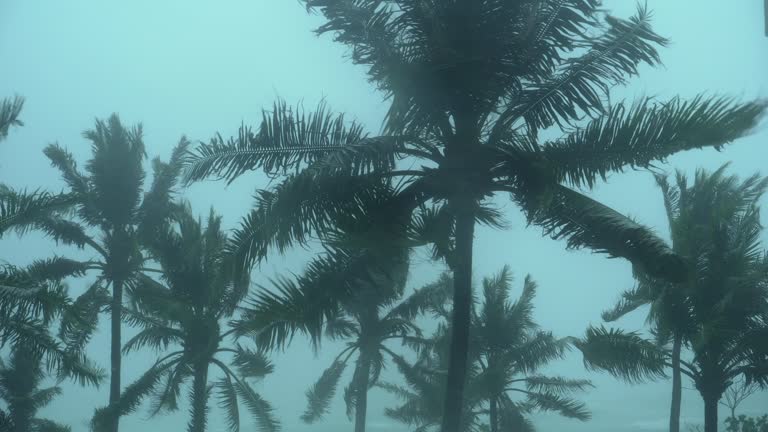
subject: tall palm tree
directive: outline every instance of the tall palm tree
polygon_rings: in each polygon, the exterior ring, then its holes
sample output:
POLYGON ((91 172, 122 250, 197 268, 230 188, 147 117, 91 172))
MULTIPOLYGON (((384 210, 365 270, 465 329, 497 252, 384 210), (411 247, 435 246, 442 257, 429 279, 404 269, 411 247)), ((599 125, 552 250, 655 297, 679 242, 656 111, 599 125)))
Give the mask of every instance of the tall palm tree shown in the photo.
POLYGON ((35 417, 37 411, 47 405, 57 396, 61 395, 61 388, 57 386, 40 389, 40 385, 45 376, 41 357, 36 353, 19 347, 12 352, 8 366, 0 358, 0 398, 6 402, 8 413, 3 415, 7 418, 7 428, 1 430, 9 432, 70 432, 71 428, 49 420, 35 417))
POLYGON ((309 423, 319 420, 328 410, 343 372, 357 353, 353 376, 344 393, 348 414, 355 413, 354 432, 364 432, 366 427, 367 395, 370 388, 376 385, 387 358, 398 361, 401 356, 387 346, 387 342, 398 340, 405 342, 420 337, 421 333, 413 321, 419 314, 436 302, 441 302, 448 291, 445 278, 404 296, 409 264, 407 248, 392 249, 371 247, 367 249, 350 248, 352 233, 347 230, 344 234, 347 248, 329 246, 325 254, 310 263, 305 273, 294 280, 279 278, 273 282, 274 288, 262 290, 254 296, 251 307, 246 308, 236 327, 240 335, 253 335, 262 347, 281 348, 298 331, 310 337, 317 349, 323 336, 331 340, 346 341, 346 345, 307 393, 308 406, 301 419, 309 423))
POLYGON ((682 173, 678 173, 676 185, 672 186, 662 177, 657 178, 664 192, 673 238, 680 252, 690 258, 692 275, 688 282, 672 287, 656 281, 659 293, 677 291, 674 302, 653 297, 652 311, 661 318, 653 320, 655 333, 662 342, 669 339, 669 328, 678 333, 692 352, 693 358, 687 361, 680 359, 680 353, 630 335, 604 329, 591 329, 583 346, 586 360, 596 367, 606 369, 615 374, 631 378, 662 372, 663 368, 650 366, 651 362, 672 367, 679 359, 679 371, 693 381, 705 402, 705 432, 715 432, 718 426, 717 407, 724 392, 740 377, 763 384, 768 384, 768 347, 764 342, 768 331, 768 257, 760 249, 760 226, 758 202, 768 186, 768 180, 755 175, 740 182, 736 176, 725 176, 725 165, 711 174, 699 169, 691 186, 682 173), (675 314, 673 326, 666 317, 673 309, 675 314))
MULTIPOLYGON (((221 229, 221 218, 211 211, 205 226, 191 214, 189 207, 176 216, 174 226, 159 232, 149 244, 149 249, 162 268, 162 284, 144 275, 136 286, 137 308, 126 311, 126 318, 143 329, 126 343, 123 349, 126 353, 147 346, 158 349, 163 355, 152 367, 126 389, 118 405, 119 415, 125 415, 135 410, 143 398, 154 392, 152 416, 164 409, 175 410, 180 389, 186 380, 191 379, 189 432, 202 432, 206 430, 212 366, 224 375, 212 385, 218 394, 220 407, 226 411, 229 428, 235 432, 240 429, 239 398, 254 417, 263 432, 277 431, 279 427, 268 402, 256 393, 246 380, 259 379, 272 372, 273 367, 262 351, 254 351, 237 344, 225 345, 234 332, 222 330, 227 320, 231 320, 248 289, 249 277, 233 280, 223 251, 228 239, 221 229), (225 360, 231 354, 231 363, 225 360)), ((98 410, 93 421, 94 430, 101 431, 108 419, 117 416, 108 408, 98 410)))
MULTIPOLYGON (((126 130, 115 113, 107 121, 97 120, 95 128, 84 133, 84 137, 91 142, 92 154, 86 165, 86 174, 79 170, 72 154, 57 144, 49 145, 43 152, 59 171, 68 189, 64 195, 67 205, 57 211, 29 211, 29 207, 17 206, 25 210, 9 219, 6 228, 12 227, 22 232, 32 229, 38 230, 57 242, 89 250, 95 256, 90 260, 77 262, 70 260, 70 275, 77 276, 89 271, 98 271, 97 281, 83 295, 89 298, 102 289, 111 288, 111 301, 108 307, 111 315, 111 356, 109 400, 112 405, 119 400, 121 385, 121 330, 124 293, 126 289, 130 292, 143 271, 146 259, 139 248, 143 238, 150 238, 172 210, 169 199, 181 168, 181 159, 188 145, 187 140, 182 137, 168 164, 155 159, 153 183, 147 192, 142 191, 145 174, 143 163, 145 154, 141 125, 126 130)), ((6 191, 0 197, 1 202, 29 202, 30 198, 22 192, 6 191)), ((98 316, 97 309, 91 309, 87 315, 93 329, 98 316)), ((109 432, 117 432, 120 418, 114 418, 109 432)))
POLYGON ((500 193, 510 197, 524 209, 530 221, 555 238, 567 238, 569 247, 585 247, 630 260, 655 276, 681 281, 687 275, 678 257, 650 231, 574 189, 591 187, 601 178, 629 167, 644 167, 686 149, 721 146, 747 134, 767 108, 763 102, 736 103, 721 96, 659 102, 649 97, 633 103, 606 103, 610 88, 637 74, 639 66, 659 64, 656 48, 668 42, 650 28, 650 13, 643 7, 629 21, 608 15, 603 21, 598 0, 431 0, 305 0, 308 8, 320 11, 327 19, 317 33, 333 33, 336 40, 351 47, 353 62, 366 66, 370 80, 392 99, 382 135, 371 138, 361 126, 330 114, 323 106, 309 115, 277 103, 274 112, 266 112, 258 132, 244 126, 236 138, 225 140, 218 135, 189 158, 188 180, 198 180, 214 175, 231 181, 254 168, 273 174, 294 172, 273 189, 259 193, 257 207, 243 222, 236 246, 242 267, 264 257, 266 244, 281 249, 324 228, 363 189, 382 178, 400 177, 402 186, 392 205, 405 214, 429 201, 442 207, 435 231, 449 238, 451 268, 454 273, 454 328, 443 432, 457 431, 467 364, 470 311, 473 237, 479 204, 500 193), (545 140, 538 132, 556 126, 567 132, 556 140, 545 140))
MULTIPOLYGON (((515 302, 510 301, 512 274, 506 265, 497 275, 484 278, 479 310, 473 312, 470 333, 470 371, 465 398, 465 405, 471 414, 463 423, 463 431, 477 430, 485 424, 491 432, 506 430, 535 430, 525 415, 535 411, 549 411, 584 421, 590 419, 590 413, 582 403, 569 396, 573 393, 592 387, 589 381, 545 376, 538 373, 541 368, 554 360, 562 358, 569 348, 573 338, 556 339, 551 332, 541 330, 532 317, 536 285, 529 275, 525 279, 522 292, 515 302), (513 395, 523 396, 522 401, 513 395)), ((385 385, 389 390, 406 400, 400 407, 388 411, 389 415, 406 423, 424 428, 439 424, 441 405, 435 403, 434 395, 445 386, 445 369, 449 345, 450 327, 447 323, 440 326, 432 341, 432 353, 421 359, 414 368, 399 364, 408 384, 416 393, 400 386, 385 385)))

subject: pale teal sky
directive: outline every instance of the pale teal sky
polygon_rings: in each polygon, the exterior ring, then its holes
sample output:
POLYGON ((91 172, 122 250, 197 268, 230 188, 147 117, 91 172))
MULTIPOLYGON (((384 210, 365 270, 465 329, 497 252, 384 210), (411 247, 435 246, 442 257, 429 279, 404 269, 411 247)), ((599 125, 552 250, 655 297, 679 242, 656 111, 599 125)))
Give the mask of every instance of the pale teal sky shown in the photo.
MULTIPOLYGON (((362 69, 346 61, 345 48, 311 32, 322 20, 307 14, 300 2, 283 0, 147 0, 129 1, 81 0, 0 0, 0 96, 18 94, 25 96, 24 127, 14 130, 0 148, 0 181, 18 187, 60 189, 63 185, 40 151, 54 140, 69 148, 83 164, 90 148, 79 134, 93 125, 93 120, 117 111, 125 123, 143 122, 149 155, 167 157, 182 133, 194 140, 207 140, 216 130, 227 136, 235 132, 241 121, 257 125, 261 108, 270 106, 277 96, 311 106, 324 96, 334 110, 343 111, 377 131, 387 106, 367 82, 362 69)), ((748 98, 768 96, 768 38, 764 36, 761 0, 649 0, 657 32, 673 40, 670 47, 661 51, 664 68, 647 69, 625 89, 617 89, 613 100, 646 94, 691 96, 699 92, 724 93, 748 98)), ((578 335, 632 283, 629 264, 584 252, 565 252, 563 243, 542 239, 537 229, 525 229, 524 220, 512 205, 507 205, 511 229, 501 232, 483 228, 478 231, 475 256, 477 280, 509 264, 520 279, 529 272, 540 285, 536 314, 541 325, 560 335, 578 335)), ((662 431, 667 421, 669 384, 665 382, 628 387, 604 375, 586 373, 577 355, 552 367, 554 372, 573 377, 590 377, 599 387, 583 397, 593 411, 594 420, 584 424, 547 416, 539 418, 540 430, 595 431, 662 431)), ((275 356, 278 371, 257 387, 264 397, 273 402, 288 432, 352 430, 344 414, 340 394, 332 414, 319 426, 304 426, 297 418, 305 406, 304 392, 335 354, 330 344, 315 359, 304 341, 299 341, 285 353, 275 356)), ((648 173, 634 172, 614 176, 595 190, 594 196, 664 233, 666 229, 661 199, 648 173)), ((768 129, 764 128, 720 153, 707 150, 674 156, 666 167, 692 171, 697 167, 713 168, 731 159, 731 170, 745 176, 768 166, 768 129)), ((222 183, 209 182, 192 186, 186 195, 200 212, 213 205, 231 227, 250 208, 253 189, 267 184, 262 176, 249 174, 225 189, 222 183)), ((94 407, 106 402, 106 386, 99 390, 67 386, 65 395, 44 411, 45 415, 73 425, 75 432, 83 431, 94 407)), ((18 265, 52 253, 71 253, 33 235, 20 241, 9 235, 0 242, 0 257, 18 265)), ((187 423, 185 408, 177 414, 146 421, 145 412, 123 419, 124 431, 180 429, 187 423)), ((297 251, 283 257, 275 256, 254 273, 256 281, 289 270, 297 273, 314 251, 297 251)), ((369 431, 404 431, 381 414, 392 399, 374 389, 370 400, 369 431)), ((130 355, 125 361, 124 382, 129 382, 153 361, 151 352, 130 355)), ((422 255, 412 274, 413 287, 431 280, 440 269, 422 255)), ((683 419, 701 419, 702 406, 695 391, 685 392, 683 419)), ((95 339, 90 350, 99 363, 108 365, 108 336, 103 330, 95 339)), ((612 0, 603 2, 616 16, 627 17, 634 11, 635 1, 612 0)), ((743 413, 766 411, 768 398, 764 393, 744 403, 743 413)), ((620 323, 628 329, 641 329, 644 314, 638 313, 620 323)), ((214 407, 210 431, 225 427, 214 407)))

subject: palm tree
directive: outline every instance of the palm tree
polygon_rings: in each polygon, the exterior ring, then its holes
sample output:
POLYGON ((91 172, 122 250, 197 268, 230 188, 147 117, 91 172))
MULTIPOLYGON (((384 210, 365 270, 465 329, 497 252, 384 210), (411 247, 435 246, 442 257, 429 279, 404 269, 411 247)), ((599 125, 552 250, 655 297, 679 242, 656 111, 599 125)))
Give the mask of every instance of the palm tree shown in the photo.
POLYGON ((42 364, 42 358, 34 352, 19 347, 12 352, 9 366, 0 359, 0 399, 4 400, 7 406, 8 413, 2 413, 7 419, 7 424, 3 431, 12 432, 70 432, 71 428, 46 419, 36 418, 36 412, 48 404, 57 396, 61 394, 61 388, 57 386, 40 389, 40 385, 45 376, 42 364))
MULTIPOLYGON (((129 414, 137 408, 144 397, 154 393, 152 417, 164 409, 175 410, 180 389, 186 380, 191 379, 190 399, 191 405, 188 428, 190 432, 206 431, 211 367, 217 368, 224 376, 212 385, 218 394, 220 407, 226 411, 229 426, 234 432, 240 429, 239 398, 258 422, 261 431, 277 431, 279 427, 268 402, 254 391, 245 379, 259 379, 272 372, 273 367, 262 351, 254 351, 236 344, 228 346, 224 344, 234 331, 222 331, 222 325, 232 318, 248 289, 249 277, 233 280, 224 257, 224 248, 228 239, 221 229, 221 218, 211 211, 205 226, 191 215, 189 207, 175 217, 175 227, 170 227, 157 234, 149 246, 152 256, 161 264, 163 285, 144 275, 135 287, 137 298, 136 309, 126 310, 126 316, 129 321, 142 327, 141 331, 126 343, 123 349, 125 353, 147 346, 160 350, 163 356, 136 381, 127 387, 118 405, 119 415, 129 414), (231 367, 222 356, 232 355, 231 367), (179 348, 168 352, 170 346, 179 348)), ((100 431, 105 425, 104 421, 117 415, 108 408, 98 410, 92 422, 94 429, 100 431)))
MULTIPOLYGON (((483 279, 483 293, 479 311, 474 311, 470 336, 470 371, 464 403, 470 414, 463 423, 463 431, 481 430, 486 424, 490 432, 505 430, 535 430, 525 415, 535 411, 552 411, 564 416, 585 421, 591 417, 584 404, 570 397, 573 392, 582 391, 591 386, 590 381, 540 375, 538 371, 553 360, 562 358, 569 348, 572 338, 557 339, 550 332, 541 330, 532 317, 536 285, 529 275, 525 279, 521 295, 515 303, 510 301, 512 274, 506 265, 497 275, 483 279), (512 395, 521 395, 525 400, 517 400, 512 395)), ((387 410, 390 416, 406 423, 424 428, 439 424, 441 405, 435 403, 434 394, 441 394, 438 390, 445 387, 445 369, 449 345, 450 327, 443 323, 432 340, 432 352, 421 358, 414 368, 399 364, 408 384, 415 392, 405 388, 388 384, 384 387, 405 399, 405 403, 396 409, 387 410)))
POLYGON ((422 335, 413 321, 422 312, 436 302, 441 302, 448 291, 445 278, 430 284, 404 297, 409 265, 408 248, 375 247, 376 241, 366 240, 373 246, 366 249, 349 247, 354 236, 350 229, 343 232, 344 239, 336 238, 335 246, 328 246, 325 254, 310 263, 305 273, 294 280, 279 278, 273 282, 274 289, 265 289, 257 293, 236 326, 239 334, 253 336, 261 346, 275 348, 283 347, 297 331, 310 336, 317 350, 323 335, 328 339, 346 341, 346 345, 307 393, 308 406, 301 419, 308 423, 315 422, 327 413, 343 373, 357 353, 353 376, 344 393, 348 414, 355 413, 355 432, 365 432, 368 390, 377 383, 388 356, 390 360, 399 361, 401 356, 387 346, 387 341, 398 340, 405 342, 417 340, 422 335), (343 241, 348 247, 341 247, 343 241))
MULTIPOLYGON (((675 187, 659 177, 670 218, 672 236, 679 249, 693 263, 690 281, 673 287, 660 282, 655 283, 660 293, 676 291, 675 301, 653 300, 652 311, 659 319, 653 319, 655 332, 660 342, 668 341, 668 328, 678 332, 694 357, 689 361, 679 360, 681 374, 692 379, 705 402, 705 432, 717 431, 717 407, 723 393, 741 376, 749 382, 768 383, 768 346, 764 343, 768 329, 768 256, 761 251, 759 238, 761 230, 758 203, 768 184, 768 180, 755 175, 740 182, 736 176, 725 176, 725 165, 710 174, 698 169, 693 185, 689 185, 685 176, 678 172, 675 187), (670 310, 675 310, 674 325, 668 327, 670 310)), ((581 348, 585 354, 585 360, 595 366, 629 379, 662 374, 664 366, 672 366, 676 354, 660 344, 642 340, 638 335, 601 329, 590 329, 581 348)))
MULTIPOLYGON (((60 276, 77 276, 89 271, 100 272, 96 282, 83 294, 87 300, 100 290, 111 288, 112 295, 109 310, 111 314, 111 358, 109 402, 114 405, 119 400, 121 385, 121 330, 124 290, 131 292, 143 272, 146 259, 141 252, 140 245, 143 238, 151 238, 154 231, 167 217, 171 210, 169 199, 181 168, 181 159, 189 142, 183 137, 175 149, 169 163, 154 160, 154 177, 150 189, 141 196, 145 173, 143 165, 145 155, 141 125, 128 130, 124 127, 115 113, 106 121, 97 120, 95 128, 84 133, 84 137, 92 143, 92 156, 86 165, 86 174, 78 170, 74 156, 57 144, 50 145, 43 151, 60 173, 68 188, 64 195, 41 194, 30 196, 22 192, 6 191, 0 197, 1 204, 12 203, 17 211, 4 221, 4 228, 14 227, 21 232, 31 229, 39 230, 57 242, 88 250, 94 254, 94 259, 86 261, 67 260, 71 272, 60 276), (34 205, 44 198, 66 201, 64 208, 50 213, 50 207, 34 205)), ((93 308, 87 315, 91 328, 95 329, 98 315, 93 308)), ((114 418, 109 432, 117 432, 120 418, 114 418)))
POLYGON ((189 158, 187 180, 198 180, 214 175, 231 181, 250 170, 260 169, 269 174, 291 174, 272 190, 259 192, 257 207, 243 222, 234 247, 243 268, 264 257, 268 245, 283 249, 293 242, 304 242, 315 232, 323 230, 363 190, 383 177, 401 179, 401 187, 391 206, 406 214, 428 201, 441 207, 435 229, 450 247, 449 263, 454 274, 454 330, 443 432, 457 431, 467 364, 470 311, 473 237, 479 205, 498 193, 510 196, 547 235, 568 240, 569 247, 586 247, 631 261, 652 275, 679 281, 686 277, 685 267, 666 245, 645 228, 582 194, 574 188, 590 188, 601 178, 629 167, 643 167, 686 149, 721 146, 747 134, 767 108, 763 102, 736 103, 720 96, 660 102, 647 98, 634 103, 605 104, 610 88, 637 74, 639 66, 659 64, 657 49, 668 41, 651 30, 649 12, 643 7, 629 21, 608 15, 603 23, 598 0, 528 0, 511 2, 496 0, 305 0, 308 8, 320 11, 327 19, 317 32, 334 34, 336 40, 351 47, 353 62, 367 67, 369 77, 392 101, 381 136, 370 137, 360 125, 329 114, 324 105, 309 115, 278 102, 273 113, 266 112, 258 132, 244 126, 236 137, 226 141, 218 135, 189 158), (556 125, 567 132, 560 139, 546 140, 538 132, 556 125))

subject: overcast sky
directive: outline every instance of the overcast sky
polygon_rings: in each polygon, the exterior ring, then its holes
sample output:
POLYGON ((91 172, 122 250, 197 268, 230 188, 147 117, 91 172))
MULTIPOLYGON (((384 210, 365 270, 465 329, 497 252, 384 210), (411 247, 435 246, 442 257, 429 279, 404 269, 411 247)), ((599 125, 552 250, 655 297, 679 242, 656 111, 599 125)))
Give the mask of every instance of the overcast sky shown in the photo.
MULTIPOLYGON (((0 0, 0 96, 23 95, 27 101, 22 117, 25 127, 14 129, 0 148, 0 181, 15 187, 59 189, 64 186, 41 152, 45 145, 57 141, 72 151, 82 165, 89 156, 89 144, 80 135, 98 119, 117 111, 125 124, 143 123, 149 156, 167 157, 182 134, 194 140, 206 140, 218 131, 228 137, 243 122, 257 126, 261 109, 270 106, 277 97, 311 106, 324 97, 335 111, 344 111, 376 133, 388 106, 367 81, 363 69, 348 62, 345 48, 312 33, 322 18, 307 14, 300 2, 284 0, 145 0, 123 1, 85 0, 0 0)), ((723 93, 745 98, 768 97, 768 38, 764 36, 762 0, 650 0, 655 30, 673 41, 661 54, 665 67, 642 70, 641 76, 613 95, 612 100, 648 95, 690 97, 700 92, 723 93)), ((629 264, 586 252, 565 252, 563 243, 543 239, 537 229, 527 229, 515 206, 506 204, 511 228, 503 232, 484 228, 477 230, 474 279, 478 280, 509 264, 517 276, 515 296, 519 293, 522 279, 528 272, 540 284, 535 314, 540 324, 561 336, 582 334, 632 281, 629 264)), ((626 386, 605 375, 587 373, 576 354, 550 368, 555 374, 591 378, 598 387, 583 397, 593 412, 593 421, 583 424, 550 416, 539 416, 540 430, 595 431, 663 431, 668 420, 669 382, 626 386)), ((274 358, 278 369, 256 388, 275 405, 287 432, 351 430, 340 395, 322 426, 306 426, 297 419, 306 406, 304 392, 330 362, 337 350, 328 343, 316 358, 302 340, 274 358)), ((616 174, 592 193, 598 198, 666 235, 665 217, 659 193, 647 172, 616 174)), ((768 124, 759 132, 719 152, 705 150, 671 157, 666 167, 691 173, 698 167, 712 169, 733 160, 730 170, 743 176, 768 168, 768 124)), ((247 175, 225 189, 223 183, 207 182, 195 185, 185 192, 197 211, 204 212, 212 205, 231 228, 250 209, 252 191, 267 184, 260 175, 247 175)), ((66 386, 65 393, 41 414, 72 425, 75 431, 84 431, 94 408, 107 402, 107 384, 99 390, 66 386)), ((33 235, 20 240, 9 235, 0 242, 0 258, 19 265, 56 253, 79 255, 33 235)), ((287 272, 300 272, 313 251, 299 251, 273 257, 253 274, 256 281, 287 272)), ((146 420, 146 410, 122 420, 123 431, 137 431, 142 427, 181 429, 187 420, 186 406, 177 414, 146 420)), ((369 400, 369 431, 406 431, 383 416, 383 409, 394 401, 375 389, 369 400)), ((124 362, 123 381, 128 384, 152 363, 155 354, 145 352, 129 355, 124 362)), ((433 279, 442 268, 420 254, 410 282, 415 288, 433 279)), ((702 423, 703 409, 696 391, 684 391, 683 422, 702 423)), ((99 363, 108 366, 108 326, 106 318, 89 351, 99 363)), ((767 412, 768 398, 764 393, 745 402, 741 409, 744 414, 767 412)), ((604 6, 623 18, 634 13, 635 1, 609 0, 604 6)), ((642 329, 644 314, 641 310, 619 324, 628 329, 642 329)), ((219 411, 214 407, 209 430, 225 430, 219 411)), ((72 282, 74 292, 82 289, 82 282, 72 282)))

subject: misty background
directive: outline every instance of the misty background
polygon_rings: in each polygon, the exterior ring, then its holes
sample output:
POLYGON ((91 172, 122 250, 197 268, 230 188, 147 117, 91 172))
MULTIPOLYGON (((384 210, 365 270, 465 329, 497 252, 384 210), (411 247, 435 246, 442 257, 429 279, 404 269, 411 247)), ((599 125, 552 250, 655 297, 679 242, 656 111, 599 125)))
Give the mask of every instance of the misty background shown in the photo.
MULTIPOLYGON (((23 127, 14 129, 0 149, 0 181, 14 188, 61 190, 64 185, 41 151, 47 144, 57 142, 71 150, 82 166, 91 151, 81 132, 117 111, 126 127, 141 121, 149 159, 159 156, 166 160, 182 135, 205 142, 217 131, 226 137, 236 133, 241 123, 258 126, 262 108, 269 108, 278 97, 311 108, 324 98, 334 112, 344 112, 376 134, 388 107, 382 96, 368 83, 363 68, 351 64, 345 47, 313 33, 323 18, 308 14, 297 0, 145 0, 123 1, 85 0, 0 0, 0 96, 24 95, 23 127)), ((743 98, 768 97, 768 41, 764 29, 762 0, 649 0, 655 31, 672 40, 670 46, 660 50, 664 66, 656 69, 642 67, 640 77, 613 92, 612 101, 646 95, 690 97, 700 92, 721 93, 743 98)), ((513 296, 517 296, 527 273, 539 283, 535 319, 558 336, 581 336, 588 324, 600 324, 600 314, 634 283, 629 263, 582 251, 566 251, 564 243, 542 238, 539 228, 526 229, 524 218, 512 203, 499 200, 508 215, 508 231, 477 227, 474 278, 477 282, 509 264, 516 277, 513 296)), ((662 431, 667 427, 671 385, 667 381, 630 386, 605 375, 584 370, 579 353, 573 352, 566 360, 554 363, 547 369, 571 378, 591 378, 596 387, 580 397, 594 413, 591 422, 582 423, 545 414, 534 418, 540 430, 595 431, 662 431)), ((254 388, 274 405, 286 432, 351 430, 340 393, 323 422, 306 426, 299 418, 306 405, 305 391, 339 351, 326 341, 316 356, 306 341, 298 337, 286 351, 272 356, 277 370, 254 388)), ((654 228, 664 239, 668 237, 661 195, 648 172, 639 171, 613 175, 592 193, 602 202, 654 228)), ((663 169, 680 168, 691 175, 697 167, 712 169, 733 160, 729 172, 745 177, 759 171, 768 175, 768 128, 766 124, 756 133, 719 153, 711 149, 672 156, 663 169)), ((224 216, 225 227, 233 228, 252 206, 252 191, 268 184, 267 177, 250 173, 225 188, 224 182, 204 181, 184 191, 196 212, 205 215, 211 206, 224 216)), ((94 408, 107 404, 107 388, 81 388, 66 382, 63 395, 40 414, 85 432, 94 408)), ((19 265, 53 254, 85 257, 83 253, 57 246, 34 233, 21 240, 11 233, 0 241, 0 259, 19 265)), ((265 283, 269 277, 299 273, 317 250, 308 249, 272 256, 253 272, 254 283, 265 283)), ((121 420, 122 430, 177 430, 186 423, 186 397, 178 413, 147 420, 146 409, 121 420)), ((374 388, 369 397, 368 430, 405 432, 406 428, 382 415, 385 407, 394 406, 394 397, 374 388)), ((435 279, 443 267, 430 261, 426 252, 417 251, 409 285, 416 288, 435 279)), ((123 361, 123 382, 128 385, 156 360, 152 351, 128 354, 123 361)), ((88 350, 101 367, 109 364, 108 321, 105 316, 88 350)), ((682 424, 703 422, 703 405, 696 391, 683 390, 682 424)), ((764 414, 768 409, 768 395, 765 391, 747 400, 739 409, 740 414, 764 414)), ((613 14, 628 18, 636 9, 634 0, 605 0, 604 7, 613 14)), ((628 330, 643 329, 644 308, 617 323, 628 330)), ((223 418, 211 399, 210 430, 225 429, 223 418)), ((89 280, 71 282, 73 294, 81 292, 89 280)), ((385 381, 399 380, 392 366, 382 375, 385 381)), ((253 424, 244 415, 243 431, 253 424)))

